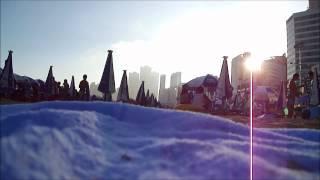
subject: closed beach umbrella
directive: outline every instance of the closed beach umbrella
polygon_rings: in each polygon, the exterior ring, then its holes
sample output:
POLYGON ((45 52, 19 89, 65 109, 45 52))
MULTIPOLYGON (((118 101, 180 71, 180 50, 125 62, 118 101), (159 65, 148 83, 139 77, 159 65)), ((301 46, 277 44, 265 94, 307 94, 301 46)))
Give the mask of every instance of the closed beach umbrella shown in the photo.
POLYGON ((72 78, 69 89, 69 95, 73 97, 76 96, 76 91, 75 87, 74 76, 72 76, 72 78))
POLYGON ((112 101, 112 93, 116 92, 115 91, 115 85, 114 74, 113 63, 112 50, 108 50, 108 54, 106 62, 103 73, 101 79, 100 84, 99 82, 98 90, 104 94, 104 99, 107 101, 112 101))
POLYGON ((129 101, 129 97, 128 88, 127 80, 126 69, 125 71, 124 69, 123 74, 119 90, 117 98, 117 101, 127 102, 129 101))
POLYGON ((232 91, 233 89, 230 82, 228 67, 227 60, 227 56, 223 56, 224 59, 223 62, 220 74, 216 91, 216 96, 221 99, 230 99, 228 98, 232 97, 232 91))
POLYGON ((45 84, 46 90, 46 91, 49 95, 53 95, 54 93, 55 84, 54 79, 52 67, 54 66, 50 66, 50 67, 46 80, 45 84))
POLYGON ((6 62, 5 60, 5 65, 0 77, 0 88, 3 89, 5 89, 9 94, 15 87, 15 78, 13 73, 12 56, 13 51, 10 50, 6 62))
POLYGON ((136 102, 141 105, 145 105, 145 101, 146 97, 145 96, 144 85, 144 81, 142 81, 142 82, 139 89, 138 93, 136 97, 136 102))

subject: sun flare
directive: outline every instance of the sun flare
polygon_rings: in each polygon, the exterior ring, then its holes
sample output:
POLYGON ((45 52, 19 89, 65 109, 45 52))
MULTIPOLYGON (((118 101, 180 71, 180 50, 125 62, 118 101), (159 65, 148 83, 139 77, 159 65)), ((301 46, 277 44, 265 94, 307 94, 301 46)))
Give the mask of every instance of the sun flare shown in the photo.
POLYGON ((263 62, 261 58, 255 58, 251 56, 250 56, 246 59, 245 64, 245 66, 248 70, 253 71, 260 71, 262 63, 263 62))

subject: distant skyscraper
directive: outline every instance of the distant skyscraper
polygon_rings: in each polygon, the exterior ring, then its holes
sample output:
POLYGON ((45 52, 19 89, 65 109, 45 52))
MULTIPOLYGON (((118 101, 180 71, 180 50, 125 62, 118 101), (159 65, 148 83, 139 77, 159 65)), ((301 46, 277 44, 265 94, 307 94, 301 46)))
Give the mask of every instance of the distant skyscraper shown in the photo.
POLYGON ((158 97, 159 81, 159 73, 152 71, 152 68, 148 66, 144 66, 140 68, 140 81, 144 81, 145 83, 144 85, 146 92, 149 88, 150 94, 153 93, 155 97, 158 97))
POLYGON ((181 84, 181 72, 176 72, 172 74, 171 75, 170 84, 170 88, 176 88, 180 86, 181 84))
POLYGON ((98 84, 94 83, 96 82, 91 82, 93 83, 90 83, 90 94, 91 96, 94 95, 101 98, 103 97, 102 93, 99 91, 98 90, 98 84))
POLYGON ((237 91, 237 90, 242 88, 243 87, 248 86, 249 74, 244 65, 245 59, 246 57, 250 56, 250 53, 248 52, 244 52, 244 53, 237 56, 232 59, 231 70, 231 84, 233 88, 233 93, 234 95, 237 91))
POLYGON ((158 98, 160 102, 163 102, 161 103, 168 101, 164 99, 166 98, 165 94, 165 85, 166 75, 162 74, 160 77, 160 83, 159 94, 158 98))
POLYGON ((166 75, 162 74, 160 77, 160 90, 163 89, 165 89, 165 87, 166 75))
POLYGON ((155 72, 152 72, 151 75, 151 81, 152 83, 150 89, 150 96, 152 92, 153 95, 154 93, 154 97, 158 97, 159 87, 159 73, 155 72))
POLYGON ((135 72, 131 72, 130 71, 128 80, 129 92, 129 96, 131 99, 135 99, 138 92, 138 90, 140 86, 141 82, 139 77, 139 73, 135 72))
POLYGON ((275 56, 270 59, 263 61, 262 65, 261 66, 261 71, 257 72, 257 75, 254 75, 258 77, 255 84, 258 85, 268 86, 281 89, 280 88, 281 86, 281 82, 284 82, 286 79, 286 66, 287 60, 285 56, 275 56))
POLYGON ((160 91, 159 100, 159 101, 162 105, 173 108, 174 107, 179 103, 177 102, 179 102, 177 98, 178 98, 178 88, 165 88, 167 89, 163 89, 160 91))
POLYGON ((140 67, 140 81, 144 81, 144 86, 146 92, 149 88, 150 89, 152 81, 151 78, 151 74, 152 68, 148 66, 142 66, 144 67, 140 67))
POLYGON ((149 80, 151 74, 152 68, 148 66, 144 66, 140 67, 140 79, 141 81, 145 81, 145 84, 147 80, 149 80))
POLYGON ((167 105, 170 107, 175 107, 178 103, 179 102, 178 99, 178 87, 176 88, 168 88, 167 91, 168 98, 167 105))
MULTIPOLYGON (((266 60, 265 59, 261 65, 261 70, 257 72, 255 72, 253 77, 254 79, 255 85, 259 85, 268 86, 276 88, 280 88, 280 85, 281 81, 285 81, 286 77, 286 64, 287 60, 285 56, 284 55, 282 56, 274 56, 270 59, 266 60)), ((233 88, 233 95, 235 95, 237 91, 238 90, 242 90, 249 87, 249 81, 250 75, 244 64, 245 60, 247 56, 250 56, 250 53, 246 52, 244 53, 239 55, 232 59, 231 74, 231 84, 233 88)))
POLYGON ((320 64, 320 10, 319 6, 320 6, 319 0, 309 0, 309 7, 306 11, 295 13, 286 21, 287 33, 287 57, 288 61, 287 68, 287 78, 291 79, 294 73, 299 73, 300 69, 299 63, 299 58, 301 58, 301 75, 302 79, 306 77, 308 72, 312 66, 316 64, 320 64))
POLYGON ((158 99, 161 104, 164 105, 168 105, 168 100, 169 96, 168 92, 169 94, 169 89, 160 89, 159 94, 159 99, 158 99))
POLYGON ((161 75, 160 86, 159 102, 163 105, 170 107, 175 107, 179 101, 179 97, 181 89, 182 84, 181 83, 181 72, 175 72, 177 73, 173 73, 170 78, 170 86, 169 88, 165 88, 165 75, 161 75))

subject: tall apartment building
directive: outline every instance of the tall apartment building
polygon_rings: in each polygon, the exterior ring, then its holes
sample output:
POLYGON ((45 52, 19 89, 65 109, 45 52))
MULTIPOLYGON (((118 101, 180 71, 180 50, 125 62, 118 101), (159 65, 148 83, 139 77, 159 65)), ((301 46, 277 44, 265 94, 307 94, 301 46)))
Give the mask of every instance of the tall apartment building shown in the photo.
POLYGON ((287 68, 287 60, 285 55, 282 56, 274 56, 270 59, 266 60, 265 59, 261 65, 261 70, 256 73, 255 74, 256 79, 255 80, 255 84, 258 85, 273 87, 279 90, 281 86, 281 82, 285 82, 287 78, 287 68))
POLYGON ((181 72, 176 72, 171 74, 170 84, 170 88, 176 88, 180 86, 181 84, 181 72))
POLYGON ((231 84, 233 88, 233 94, 235 94, 236 93, 238 89, 240 89, 248 84, 249 80, 249 71, 247 71, 244 65, 244 64, 246 57, 250 56, 250 54, 249 52, 245 52, 242 54, 240 54, 232 59, 231 66, 231 84))
POLYGON ((301 75, 300 75, 302 79, 306 77, 312 66, 320 63, 320 0, 309 0, 309 7, 306 11, 294 13, 286 22, 287 34, 287 58, 288 62, 287 67, 287 78, 291 79, 294 73, 299 73, 301 64, 301 75))
POLYGON ((161 75, 160 81, 159 100, 162 105, 169 107, 175 107, 179 101, 181 88, 182 84, 181 83, 181 72, 174 72, 176 73, 172 73, 170 79, 170 86, 169 88, 165 88, 165 75, 161 75))
POLYGON ((129 73, 128 82, 129 96, 131 99, 135 99, 138 92, 139 88, 141 84, 141 82, 139 77, 139 73, 135 72, 131 72, 129 73))
POLYGON ((151 75, 152 85, 150 88, 150 92, 153 93, 154 97, 158 98, 156 97, 158 97, 159 89, 159 73, 157 72, 152 71, 151 75))
POLYGON ((148 66, 142 66, 144 67, 140 67, 140 81, 144 81, 145 83, 145 91, 149 90, 149 92, 154 94, 155 97, 158 97, 159 85, 159 73, 152 71, 152 68, 148 66))
POLYGON ((162 74, 160 77, 160 83, 159 94, 158 99, 160 103, 165 104, 167 101, 166 95, 165 88, 166 75, 162 74))
POLYGON ((166 77, 165 73, 164 75, 163 73, 160 77, 160 90, 163 89, 165 89, 166 77))

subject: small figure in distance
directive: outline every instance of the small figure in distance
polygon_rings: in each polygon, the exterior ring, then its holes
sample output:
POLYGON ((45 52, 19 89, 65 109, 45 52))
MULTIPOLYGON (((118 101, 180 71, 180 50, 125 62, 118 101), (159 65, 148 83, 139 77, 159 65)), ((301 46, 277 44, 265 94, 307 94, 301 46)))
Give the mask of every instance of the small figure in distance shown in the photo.
POLYGON ((57 83, 58 92, 57 90, 58 94, 57 92, 57 97, 58 99, 62 99, 63 95, 63 86, 62 88, 61 83, 59 80, 57 83))
POLYGON ((87 75, 85 73, 83 76, 83 80, 80 82, 79 87, 80 91, 79 89, 80 100, 83 100, 88 101, 90 96, 89 85, 89 84, 86 79, 87 79, 87 75))
POLYGON ((63 93, 64 99, 67 99, 69 95, 68 90, 69 92, 69 85, 66 78, 65 80, 64 78, 63 89, 63 93))
POLYGON ((314 74, 312 71, 309 71, 308 74, 308 78, 306 79, 305 86, 306 92, 308 96, 308 103, 307 101, 308 106, 310 105, 312 93, 313 82, 314 74))
POLYGON ((298 88, 296 84, 296 81, 299 80, 299 74, 297 73, 296 72, 293 76, 293 77, 289 84, 289 91, 287 104, 288 110, 288 118, 292 118, 292 117, 294 114, 294 110, 295 98, 299 95, 298 88))

